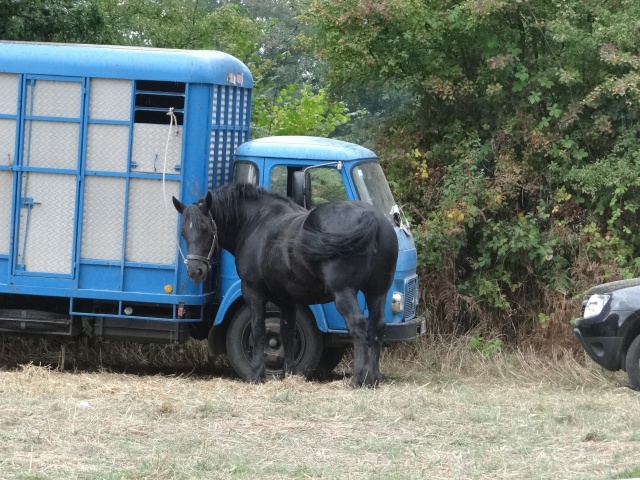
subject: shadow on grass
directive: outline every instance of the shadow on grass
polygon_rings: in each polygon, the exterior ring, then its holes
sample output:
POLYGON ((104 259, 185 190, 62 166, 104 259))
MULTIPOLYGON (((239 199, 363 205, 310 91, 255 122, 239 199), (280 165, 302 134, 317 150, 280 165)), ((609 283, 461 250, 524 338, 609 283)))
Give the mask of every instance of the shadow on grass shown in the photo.
MULTIPOLYGON (((144 376, 179 376, 199 380, 218 378, 241 381, 229 363, 225 355, 209 358, 205 341, 190 340, 181 344, 169 344, 165 345, 96 340, 81 338, 77 340, 39 339, 23 337, 0 337, 0 370, 10 371, 22 369, 24 365, 31 364, 50 368, 54 370, 79 373, 105 372, 144 376)), ((321 383, 330 382, 343 379, 346 375, 337 371, 316 376, 311 380, 321 383)))

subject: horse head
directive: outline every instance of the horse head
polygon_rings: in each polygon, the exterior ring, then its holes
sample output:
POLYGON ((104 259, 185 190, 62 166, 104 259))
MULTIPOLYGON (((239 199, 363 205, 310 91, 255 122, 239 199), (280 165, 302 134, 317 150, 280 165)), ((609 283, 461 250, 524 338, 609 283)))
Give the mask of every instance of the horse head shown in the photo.
POLYGON ((173 196, 173 203, 177 211, 182 215, 181 234, 187 246, 187 255, 185 259, 188 274, 192 281, 199 283, 204 282, 211 268, 210 262, 217 243, 217 228, 210 211, 212 203, 211 193, 209 191, 204 198, 187 207, 173 196))

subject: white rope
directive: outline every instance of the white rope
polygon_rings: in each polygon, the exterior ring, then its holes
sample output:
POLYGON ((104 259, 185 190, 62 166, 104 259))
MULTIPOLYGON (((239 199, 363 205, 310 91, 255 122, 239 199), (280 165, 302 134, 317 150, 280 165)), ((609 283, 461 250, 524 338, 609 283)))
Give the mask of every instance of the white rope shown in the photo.
MULTIPOLYGON (((174 113, 174 108, 170 107, 166 115, 170 116, 170 121, 166 145, 165 148, 165 154, 163 164, 162 178, 163 196, 164 201, 165 205, 165 210, 168 216, 169 211, 168 201, 166 191, 166 169, 168 157, 169 146, 172 132, 172 128, 175 124, 177 134, 177 119, 174 113)), ((179 237, 176 241, 176 245, 182 258, 184 264, 187 265, 187 259, 182 250, 180 244, 179 237)))
POLYGON ((174 113, 174 108, 170 107, 166 115, 170 116, 170 123, 169 127, 167 140, 165 148, 165 153, 163 165, 162 179, 163 191, 163 195, 165 206, 166 211, 169 211, 166 191, 166 181, 165 183, 167 161, 168 157, 168 152, 172 130, 172 126, 175 125, 177 129, 177 121, 176 117, 174 113))
MULTIPOLYGON (((167 140, 165 148, 165 153, 163 165, 162 179, 163 191, 163 196, 165 204, 165 209, 168 215, 169 211, 166 190, 166 184, 165 180, 166 174, 166 168, 168 156, 169 142, 170 144, 172 126, 176 125, 176 134, 177 132, 177 120, 174 112, 174 108, 171 106, 166 114, 170 117, 170 122, 167 140)), ((210 261, 216 246, 216 235, 214 234, 212 245, 208 257, 201 257, 194 255, 189 255, 185 256, 181 248, 179 239, 176 240, 177 247, 185 265, 187 265, 189 258, 197 259, 205 262, 210 270, 210 261)), ((213 219, 209 211, 209 216, 213 224, 213 219)))

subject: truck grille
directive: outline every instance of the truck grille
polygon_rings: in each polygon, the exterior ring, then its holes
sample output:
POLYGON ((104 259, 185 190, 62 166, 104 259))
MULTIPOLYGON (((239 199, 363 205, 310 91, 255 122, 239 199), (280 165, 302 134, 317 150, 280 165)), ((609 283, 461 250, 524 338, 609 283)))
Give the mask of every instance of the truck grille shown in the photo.
POLYGON ((404 316, 403 318, 405 321, 414 317, 416 313, 417 304, 418 286, 418 278, 416 274, 412 276, 405 279, 404 293, 405 295, 404 316))

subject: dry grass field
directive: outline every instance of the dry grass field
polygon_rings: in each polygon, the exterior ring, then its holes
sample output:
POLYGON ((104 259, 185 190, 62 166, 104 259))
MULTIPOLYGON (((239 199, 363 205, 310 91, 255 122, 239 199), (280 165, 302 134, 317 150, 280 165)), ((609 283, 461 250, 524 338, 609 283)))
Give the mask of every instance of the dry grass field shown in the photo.
MULTIPOLYGON (((20 356, 15 345, 1 340, 0 357, 0 479, 256 479, 621 479, 640 475, 640 393, 627 389, 624 375, 603 372, 591 362, 580 362, 562 350, 544 357, 528 351, 502 353, 486 358, 468 348, 466 339, 428 339, 412 346, 386 350, 382 367, 389 380, 376 390, 352 390, 348 385, 349 360, 345 360, 332 377, 314 382, 295 377, 259 385, 246 385, 234 378, 223 366, 209 374, 164 366, 139 374, 115 361, 97 366, 78 355, 75 367, 64 371, 36 364, 59 352, 46 351, 18 367, 10 360, 20 356)), ((134 355, 131 363, 142 361, 134 355)))

